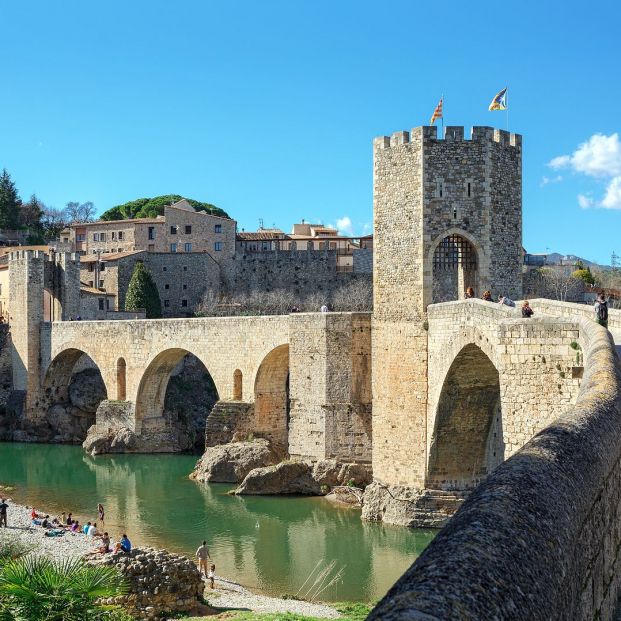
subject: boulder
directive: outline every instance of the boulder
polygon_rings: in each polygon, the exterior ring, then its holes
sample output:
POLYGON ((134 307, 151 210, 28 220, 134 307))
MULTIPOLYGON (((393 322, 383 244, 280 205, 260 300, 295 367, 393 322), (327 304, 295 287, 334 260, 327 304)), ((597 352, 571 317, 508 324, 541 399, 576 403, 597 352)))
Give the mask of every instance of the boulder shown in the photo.
POLYGON ((190 477, 197 480, 207 482, 215 482, 238 483, 244 480, 247 474, 254 469, 271 465, 277 463, 277 457, 270 447, 270 443, 264 439, 257 439, 253 441, 230 443, 207 448, 197 463, 190 477))
POLYGON ((138 440, 136 434, 127 427, 121 425, 113 426, 93 425, 88 429, 87 436, 82 445, 85 450, 92 455, 107 453, 116 453, 135 452, 138 448, 138 440))
POLYGON ((364 487, 372 481, 372 470, 370 464, 343 463, 336 460, 322 460, 315 463, 313 467, 313 478, 321 485, 326 485, 330 487, 343 486, 352 483, 357 487, 364 487))
POLYGON ((349 463, 342 464, 339 476, 340 485, 347 485, 352 482, 357 487, 365 487, 372 482, 373 478, 371 464, 349 463))
POLYGON ((386 486, 373 481, 364 491, 362 511, 362 519, 370 521, 382 521, 386 523, 419 528, 442 528, 461 505, 467 496, 467 492, 420 489, 400 486, 386 486))
POLYGON ((286 461, 272 466, 264 467, 253 470, 247 475, 241 484, 233 493, 240 495, 268 495, 287 494, 322 495, 321 485, 312 477, 312 465, 308 462, 286 461))
POLYGON ((184 556, 150 548, 134 548, 129 554, 121 553, 112 553, 87 557, 87 563, 94 565, 103 565, 115 567, 124 575, 129 588, 128 594, 122 597, 105 599, 103 603, 123 606, 124 610, 135 617, 145 619, 175 616, 190 612, 199 605, 204 589, 204 584, 195 562, 184 556))
POLYGON ((325 485, 332 487, 343 484, 339 476, 342 468, 341 464, 335 460, 322 460, 316 462, 313 467, 313 478, 320 486, 325 485))

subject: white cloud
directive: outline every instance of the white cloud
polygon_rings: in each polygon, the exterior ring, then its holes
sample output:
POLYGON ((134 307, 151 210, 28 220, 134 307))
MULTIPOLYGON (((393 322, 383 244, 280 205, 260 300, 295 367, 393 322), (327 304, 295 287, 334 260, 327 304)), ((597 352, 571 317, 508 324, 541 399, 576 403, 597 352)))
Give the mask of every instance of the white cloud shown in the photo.
POLYGON ((561 175, 557 175, 553 177, 551 177, 543 176, 541 181, 540 184, 540 188, 549 184, 553 184, 561 182, 563 180, 563 176, 561 175))
POLYGON ((621 209, 621 176, 617 176, 612 179, 607 188, 606 194, 601 203, 601 206, 608 209, 621 209))
POLYGON ((340 235, 353 236, 353 224, 351 220, 348 216, 344 216, 344 217, 337 219, 336 226, 337 229, 340 235))
POLYGON ((579 145, 577 149, 570 155, 563 155, 555 157, 547 165, 555 170, 567 168, 575 172, 599 179, 609 179, 605 195, 601 202, 581 194, 577 197, 581 207, 585 208, 592 207, 600 207, 610 209, 621 209, 621 143, 618 132, 608 136, 601 134, 594 134, 585 142, 579 145))
POLYGON ((578 200, 579 206, 584 209, 591 207, 593 204, 593 199, 585 195, 581 194, 579 194, 577 198, 578 200))

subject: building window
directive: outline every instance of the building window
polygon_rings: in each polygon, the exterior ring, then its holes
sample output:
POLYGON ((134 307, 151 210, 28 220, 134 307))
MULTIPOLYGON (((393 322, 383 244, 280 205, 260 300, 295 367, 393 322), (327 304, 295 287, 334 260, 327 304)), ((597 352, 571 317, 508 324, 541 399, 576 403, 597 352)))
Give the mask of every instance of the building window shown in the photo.
POLYGON ((192 229, 191 225, 185 225, 185 234, 190 234, 192 233, 192 229))
POLYGON ((443 198, 445 190, 444 185, 444 180, 440 179, 436 181, 436 197, 439 198, 443 198))
MULTIPOLYGON (((76 241, 79 242, 84 242, 86 237, 87 236, 83 233, 76 235, 76 241)), ((68 241, 67 239, 66 241, 68 241)))
POLYGON ((99 235, 98 233, 94 233, 93 236, 93 241, 99 241, 99 235))
POLYGON ((187 266, 183 266, 183 271, 187 271, 187 266))
POLYGON ((103 311, 105 307, 104 306, 104 300, 103 298, 99 298, 98 300, 99 308, 100 311, 103 311))
POLYGON ((149 227, 148 228, 148 239, 151 240, 155 240, 156 236, 155 229, 155 227, 151 226, 149 227))
POLYGON ((163 268, 164 273, 166 270, 167 272, 167 268, 165 265, 163 268))
POLYGON ((119 231, 118 234, 118 239, 119 241, 123 240, 123 231, 119 231))
POLYGON ((222 225, 220 224, 215 224, 214 227, 214 232, 217 233, 222 233, 222 225))
POLYGON ((88 282, 88 286, 89 288, 93 288, 94 284, 93 280, 89 280, 88 282))
POLYGON ((184 251, 187 252, 192 252, 192 244, 190 243, 185 243, 184 246, 184 251))
POLYGON ((104 288, 104 280, 99 280, 99 288, 104 288))
POLYGON ((116 232, 113 231, 111 234, 111 237, 112 241, 116 241, 116 232))
POLYGON ((92 263, 87 264, 89 265, 89 272, 93 272, 94 270, 94 263, 90 262, 92 263))
POLYGON ((170 287, 170 285, 169 284, 165 284, 164 287, 167 291, 170 287))
POLYGON ((107 311, 110 310, 110 299, 108 298, 106 298, 106 309, 107 311))
POLYGON ((169 306, 170 308, 170 301, 167 299, 165 299, 164 302, 164 307, 168 308, 169 306))
POLYGON ((172 253, 176 253, 177 251, 177 244, 175 243, 171 243, 170 246, 170 252, 172 253))
POLYGON ((214 247, 215 251, 221 251, 222 249, 222 242, 215 242, 214 247))
POLYGON ((99 236, 99 241, 105 241, 106 239, 106 233, 102 232, 101 232, 99 236))
POLYGON ((100 262, 100 271, 105 271, 105 265, 107 265, 103 262, 100 262))
POLYGON ((186 307, 188 306, 187 299, 182 299, 181 304, 182 307, 186 307))
POLYGON ((148 251, 154 251, 154 244, 148 244, 148 251))
POLYGON ((177 233, 177 226, 173 225, 171 225, 170 228, 170 234, 172 235, 176 235, 177 233))

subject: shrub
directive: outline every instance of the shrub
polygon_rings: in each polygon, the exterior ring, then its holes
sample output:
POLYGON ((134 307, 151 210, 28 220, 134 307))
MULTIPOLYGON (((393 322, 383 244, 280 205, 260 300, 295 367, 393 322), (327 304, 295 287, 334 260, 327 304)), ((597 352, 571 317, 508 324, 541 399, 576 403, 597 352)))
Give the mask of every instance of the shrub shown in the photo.
POLYGON ((145 309, 147 318, 162 318, 161 303, 157 288, 150 273, 141 261, 136 262, 128 288, 125 303, 125 311, 136 311, 141 309, 145 309))

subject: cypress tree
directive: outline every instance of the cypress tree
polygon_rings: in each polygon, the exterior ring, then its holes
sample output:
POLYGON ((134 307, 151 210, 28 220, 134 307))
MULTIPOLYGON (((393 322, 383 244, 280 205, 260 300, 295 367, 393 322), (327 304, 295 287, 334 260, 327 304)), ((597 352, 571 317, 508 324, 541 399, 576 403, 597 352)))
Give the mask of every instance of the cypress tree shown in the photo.
POLYGON ((126 295, 125 306, 125 311, 136 311, 140 309, 145 309, 147 318, 162 318, 161 302, 157 288, 150 273, 141 261, 137 261, 132 274, 126 295))
POLYGON ((19 228, 19 222, 21 202, 15 185, 6 169, 3 169, 0 179, 0 229, 5 229, 14 230, 19 228))

